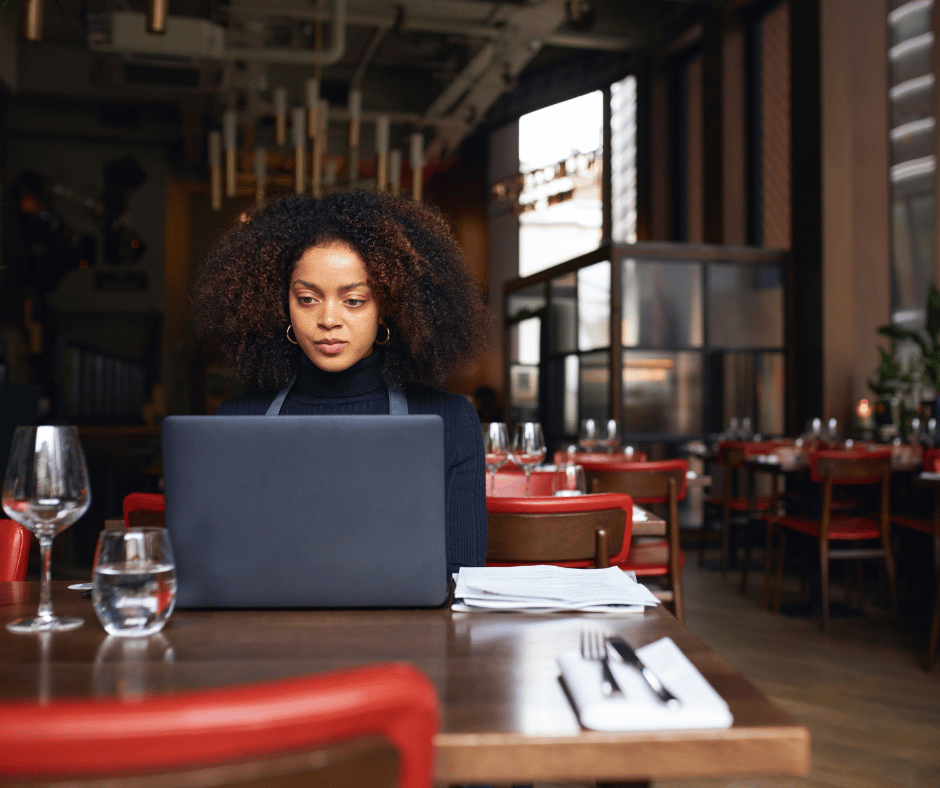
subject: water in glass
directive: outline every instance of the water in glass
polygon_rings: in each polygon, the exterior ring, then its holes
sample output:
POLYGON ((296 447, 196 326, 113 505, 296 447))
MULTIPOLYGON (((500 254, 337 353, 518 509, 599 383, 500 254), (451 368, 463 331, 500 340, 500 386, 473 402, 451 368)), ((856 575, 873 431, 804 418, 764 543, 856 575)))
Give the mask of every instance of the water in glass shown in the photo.
POLYGON ((146 636, 160 631, 173 611, 176 595, 176 577, 168 533, 162 528, 142 528, 123 531, 103 531, 100 537, 93 574, 93 603, 99 619, 109 634, 124 636, 146 636))

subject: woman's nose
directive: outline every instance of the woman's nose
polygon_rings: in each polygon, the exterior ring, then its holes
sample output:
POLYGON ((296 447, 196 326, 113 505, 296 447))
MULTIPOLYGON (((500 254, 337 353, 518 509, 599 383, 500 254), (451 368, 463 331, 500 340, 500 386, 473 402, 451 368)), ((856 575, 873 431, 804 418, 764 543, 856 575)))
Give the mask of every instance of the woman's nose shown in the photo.
POLYGON ((339 320, 337 315, 338 307, 330 302, 325 302, 321 311, 318 322, 325 328, 334 328, 340 325, 341 321, 339 320))

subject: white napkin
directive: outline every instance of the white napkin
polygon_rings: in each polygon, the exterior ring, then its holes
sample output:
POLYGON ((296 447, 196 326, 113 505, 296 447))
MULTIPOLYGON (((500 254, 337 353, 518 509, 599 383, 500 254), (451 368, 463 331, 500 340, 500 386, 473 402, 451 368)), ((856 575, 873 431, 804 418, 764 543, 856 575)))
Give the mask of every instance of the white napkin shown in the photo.
POLYGON ((667 709, 648 686, 637 669, 620 662, 613 654, 609 661, 612 673, 623 691, 623 696, 604 696, 601 691, 602 669, 601 662, 584 660, 578 650, 566 651, 557 657, 563 678, 582 725, 588 729, 611 731, 710 728, 731 727, 733 717, 726 703, 685 656, 670 638, 664 638, 636 650, 639 657, 659 677, 661 681, 682 703, 677 709, 667 709))

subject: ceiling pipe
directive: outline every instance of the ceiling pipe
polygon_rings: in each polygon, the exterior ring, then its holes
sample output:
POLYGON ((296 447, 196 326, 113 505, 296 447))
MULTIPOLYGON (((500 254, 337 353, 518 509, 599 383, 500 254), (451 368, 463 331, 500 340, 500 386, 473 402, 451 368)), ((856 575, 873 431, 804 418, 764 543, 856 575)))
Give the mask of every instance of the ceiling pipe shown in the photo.
POLYGON ((346 0, 333 0, 331 47, 320 52, 313 50, 225 47, 222 58, 261 62, 308 65, 333 65, 343 57, 346 47, 346 0))

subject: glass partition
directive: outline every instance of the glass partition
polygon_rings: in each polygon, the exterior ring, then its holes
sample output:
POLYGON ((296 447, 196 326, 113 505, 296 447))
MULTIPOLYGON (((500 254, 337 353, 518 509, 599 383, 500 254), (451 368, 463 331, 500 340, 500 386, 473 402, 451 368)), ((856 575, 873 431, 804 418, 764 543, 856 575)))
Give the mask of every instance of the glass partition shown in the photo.
POLYGON ((621 423, 624 442, 648 446, 657 443, 656 456, 669 456, 668 445, 722 430, 732 416, 749 416, 759 432, 772 435, 785 432, 785 268, 788 254, 781 251, 696 245, 642 243, 605 245, 592 253, 506 285, 510 418, 539 418, 553 447, 576 440, 580 418, 616 419, 621 423))

